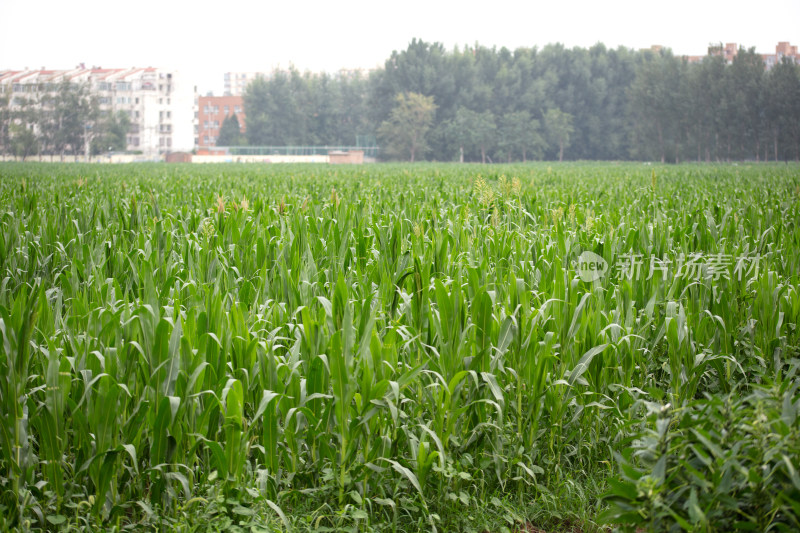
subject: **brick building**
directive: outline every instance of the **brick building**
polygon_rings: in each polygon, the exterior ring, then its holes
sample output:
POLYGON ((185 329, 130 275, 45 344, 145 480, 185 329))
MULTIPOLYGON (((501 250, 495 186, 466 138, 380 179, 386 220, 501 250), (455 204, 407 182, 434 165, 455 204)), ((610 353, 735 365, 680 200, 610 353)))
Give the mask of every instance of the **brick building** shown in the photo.
POLYGON ((245 133, 245 116, 242 96, 199 96, 197 105, 196 144, 199 150, 216 146, 222 124, 225 118, 235 114, 239 122, 241 132, 245 133))
MULTIPOLYGON (((796 64, 800 65, 800 54, 797 46, 792 45, 788 42, 779 42, 776 46, 775 54, 760 54, 767 70, 779 63, 783 57, 787 57, 796 64)), ((722 56, 727 64, 731 64, 738 53, 740 47, 735 43, 715 44, 711 44, 708 49, 708 55, 713 56, 722 56)), ((685 56, 689 63, 698 63, 702 61, 705 56, 685 56)))

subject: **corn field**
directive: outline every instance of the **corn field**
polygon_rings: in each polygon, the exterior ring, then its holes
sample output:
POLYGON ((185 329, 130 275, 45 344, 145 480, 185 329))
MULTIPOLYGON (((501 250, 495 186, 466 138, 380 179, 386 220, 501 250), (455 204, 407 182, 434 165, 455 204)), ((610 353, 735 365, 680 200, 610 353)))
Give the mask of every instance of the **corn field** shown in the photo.
POLYGON ((800 528, 800 166, 661 166, 600 164, 480 166, 458 165, 287 166, 91 165, 5 164, 0 167, 0 530, 519 531, 530 525, 555 530, 727 531, 733 529, 795 531, 800 528), (585 272, 587 253, 601 270, 585 272))

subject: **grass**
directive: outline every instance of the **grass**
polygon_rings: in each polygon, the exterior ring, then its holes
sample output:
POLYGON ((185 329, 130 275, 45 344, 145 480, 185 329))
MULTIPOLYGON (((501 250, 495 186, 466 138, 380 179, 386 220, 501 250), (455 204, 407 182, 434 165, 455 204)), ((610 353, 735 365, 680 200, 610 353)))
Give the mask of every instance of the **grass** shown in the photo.
POLYGON ((798 359, 800 303, 800 168, 788 166, 589 164, 485 166, 453 165, 294 166, 88 165, 8 164, 0 166, 0 417, 0 527, 23 530, 202 530, 513 531, 529 525, 552 530, 646 529, 715 531, 736 528, 787 531, 800 527, 800 455, 798 359), (576 261, 587 251, 607 262, 607 274, 586 282, 576 261))

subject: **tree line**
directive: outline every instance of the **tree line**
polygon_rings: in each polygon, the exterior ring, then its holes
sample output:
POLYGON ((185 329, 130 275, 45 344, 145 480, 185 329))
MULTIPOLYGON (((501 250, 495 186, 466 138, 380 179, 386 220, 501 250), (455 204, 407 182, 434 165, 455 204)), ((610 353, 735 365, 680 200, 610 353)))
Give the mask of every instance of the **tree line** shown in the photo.
POLYGON ((335 145, 354 145, 357 136, 373 134, 376 128, 370 113, 372 79, 357 73, 352 76, 332 76, 326 73, 319 74, 301 73, 294 67, 286 71, 276 71, 268 78, 258 77, 247 86, 244 96, 244 102, 247 144, 258 146, 335 145))
POLYGON ((37 91, 26 96, 17 96, 16 105, 11 106, 11 95, 0 93, 0 145, 3 155, 13 155, 23 159, 34 156, 51 155, 55 156, 91 154, 95 155, 112 150, 122 151, 126 149, 126 137, 130 127, 130 119, 126 113, 101 110, 97 96, 92 94, 88 85, 84 83, 73 83, 66 80, 53 86, 39 87, 37 91))
POLYGON ((446 50, 442 44, 413 40, 405 50, 393 52, 383 67, 365 76, 336 76, 288 71, 257 79, 248 86, 244 98, 247 131, 245 140, 252 145, 353 145, 357 135, 377 135, 383 156, 390 159, 457 161, 521 161, 532 159, 660 160, 664 161, 779 160, 800 158, 800 67, 786 58, 767 71, 760 55, 742 47, 729 65, 721 55, 709 55, 697 64, 666 51, 610 49, 600 43, 590 48, 568 48, 558 44, 538 48, 500 49, 477 46, 446 50))
MULTIPOLYGON (((393 52, 382 67, 367 74, 339 75, 303 73, 293 68, 251 81, 244 94, 246 133, 241 136, 235 115, 224 121, 218 145, 288 146, 307 145, 349 146, 378 143, 385 159, 492 162, 549 159, 697 161, 800 159, 800 67, 786 57, 767 71, 760 55, 742 48, 729 65, 721 55, 710 54, 697 64, 664 51, 609 49, 600 43, 590 48, 567 48, 559 44, 513 50, 473 46, 446 50, 443 45, 414 39, 405 50, 393 52)), ((123 112, 102 111, 88 85, 65 82, 29 95, 15 96, 15 106, 10 106, 10 94, 0 94, 0 143, 3 153, 19 156, 81 154, 125 149, 131 119, 123 112)))

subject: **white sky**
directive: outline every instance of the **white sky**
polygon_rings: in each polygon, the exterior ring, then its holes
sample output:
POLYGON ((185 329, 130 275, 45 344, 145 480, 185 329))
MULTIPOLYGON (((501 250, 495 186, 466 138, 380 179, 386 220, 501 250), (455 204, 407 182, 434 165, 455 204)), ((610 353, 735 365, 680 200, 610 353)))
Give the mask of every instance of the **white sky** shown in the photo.
POLYGON ((470 44, 513 48, 539 46, 557 42, 570 46, 588 47, 600 41, 610 47, 644 48, 656 43, 671 47, 676 54, 704 55, 709 42, 735 42, 763 53, 773 52, 778 40, 800 45, 800 0, 738 1, 671 0, 666 2, 622 0, 523 1, 518 0, 464 1, 405 0, 389 2, 359 0, 283 2, 144 0, 125 2, 90 0, 0 0, 0 69, 40 68, 65 69, 81 64, 111 68, 152 66, 178 69, 204 92, 211 91, 221 95, 225 71, 267 71, 292 64, 301 70, 334 72, 340 68, 370 68, 381 65, 393 50, 404 50, 413 37, 441 42, 448 48, 470 44))

